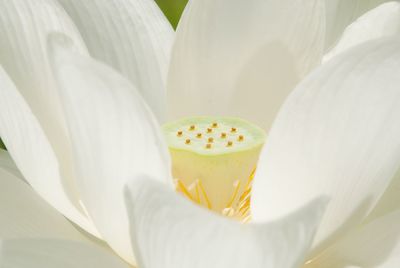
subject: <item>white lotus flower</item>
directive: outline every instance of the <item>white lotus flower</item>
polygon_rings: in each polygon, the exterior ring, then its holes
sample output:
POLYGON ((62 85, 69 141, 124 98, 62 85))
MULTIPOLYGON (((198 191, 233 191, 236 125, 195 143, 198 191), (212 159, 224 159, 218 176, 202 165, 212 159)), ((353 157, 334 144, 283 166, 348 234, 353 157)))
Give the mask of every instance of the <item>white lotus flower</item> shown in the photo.
POLYGON ((58 0, 0 0, 0 133, 13 160, 3 151, 0 156, 0 267, 130 267, 134 265, 141 268, 234 267, 398 267, 400 263, 400 213, 398 205, 398 181, 395 175, 400 165, 400 75, 400 41, 397 37, 400 14, 398 1, 377 6, 384 1, 312 0, 191 0, 175 34, 153 0, 58 0), (159 122, 165 122, 167 113, 170 119, 201 114, 239 116, 257 123, 267 131, 268 137, 257 166, 251 200, 253 223, 243 224, 200 208, 175 193, 172 186, 169 153, 160 133, 159 122), (353 20, 370 10, 349 26, 353 20))

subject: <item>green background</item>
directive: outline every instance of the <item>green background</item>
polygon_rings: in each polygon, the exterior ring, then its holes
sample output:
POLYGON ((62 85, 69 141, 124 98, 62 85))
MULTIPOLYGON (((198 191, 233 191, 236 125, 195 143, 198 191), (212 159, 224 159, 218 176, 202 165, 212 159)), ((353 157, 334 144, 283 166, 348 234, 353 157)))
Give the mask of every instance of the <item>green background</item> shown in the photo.
POLYGON ((174 28, 176 28, 177 24, 187 2, 187 0, 156 0, 156 1, 164 13, 171 23, 174 28))

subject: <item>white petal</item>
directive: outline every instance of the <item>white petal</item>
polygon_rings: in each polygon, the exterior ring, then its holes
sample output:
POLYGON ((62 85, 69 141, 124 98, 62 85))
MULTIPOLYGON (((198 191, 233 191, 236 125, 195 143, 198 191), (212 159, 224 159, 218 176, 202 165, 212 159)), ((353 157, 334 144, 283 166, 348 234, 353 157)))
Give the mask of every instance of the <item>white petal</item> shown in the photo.
POLYGON ((323 49, 324 27, 324 8, 323 1, 317 0, 220 0, 193 0, 188 5, 178 27, 177 34, 172 56, 168 84, 168 100, 170 116, 174 118, 191 115, 219 115, 238 116, 255 122, 267 129, 270 125, 284 99, 302 77, 320 61, 323 49))
POLYGON ((325 0, 326 4, 326 14, 327 18, 326 23, 327 32, 326 33, 325 50, 327 51, 332 48, 339 39, 346 27, 356 20, 359 17, 366 12, 376 7, 385 2, 388 2, 388 0, 325 0))
POLYGON ((1 95, 0 114, 0 134, 17 165, 29 183, 50 203, 66 216, 87 230, 96 235, 96 231, 87 220, 79 204, 79 198, 74 181, 75 177, 72 165, 70 146, 56 88, 49 66, 46 50, 47 32, 52 31, 59 31, 67 33, 76 41, 80 50, 85 51, 84 45, 80 41, 79 34, 63 9, 52 0, 0 0, 0 64, 15 83, 16 87, 5 77, 4 70, 0 70, 1 95))
POLYGON ((12 82, 4 71, 0 65, 0 134, 12 156, 19 167, 21 172, 34 189, 47 201, 54 207, 70 219, 92 234, 97 234, 95 228, 87 218, 84 213, 78 210, 71 202, 64 190, 64 185, 60 175, 59 165, 52 149, 36 118, 12 82))
POLYGON ((371 210, 379 199, 400 165, 400 126, 398 122, 400 115, 400 77, 398 73, 400 66, 400 40, 389 40, 385 39, 369 43, 351 50, 332 60, 312 74, 300 85, 295 90, 284 105, 274 125, 269 138, 261 154, 253 189, 252 202, 252 211, 255 219, 262 220, 272 219, 292 210, 302 203, 322 194, 332 197, 316 237, 316 246, 323 246, 359 223, 371 210))
POLYGON ((378 7, 368 12, 353 23, 347 27, 337 45, 324 56, 324 61, 326 61, 348 49, 367 41, 378 38, 394 36, 400 33, 400 2, 390 2, 381 5, 378 7))
POLYGON ((311 263, 310 267, 321 267, 328 268, 347 267, 351 265, 359 267, 389 268, 400 267, 400 211, 396 211, 372 222, 367 225, 361 227, 339 241, 319 256, 311 263))
POLYGON ((111 253, 99 247, 91 246, 82 243, 64 240, 28 239, 10 240, 0 241, 0 267, 13 268, 86 268, 90 267, 103 268, 128 268, 129 266, 120 259, 111 253))
POLYGON ((86 240, 73 226, 71 223, 35 193, 31 187, 13 174, 8 172, 8 167, 4 167, 1 163, 0 170, 0 239, 11 238, 57 238, 82 241, 86 240))
POLYGON ((22 176, 11 157, 8 151, 1 149, 0 150, 0 164, 1 168, 18 177, 23 180, 24 180, 22 176))
POLYGON ((378 203, 370 214, 365 221, 366 222, 367 222, 385 215, 397 210, 400 210, 400 169, 399 169, 396 174, 393 178, 390 184, 381 198, 378 203))
POLYGON ((241 268, 245 267, 258 268, 291 268, 298 267, 304 261, 304 257, 312 241, 313 236, 325 207, 326 199, 320 198, 312 202, 300 210, 274 222, 255 225, 250 224, 244 225, 238 222, 225 218, 198 206, 180 196, 164 185, 143 175, 140 179, 130 182, 126 190, 126 197, 127 207, 131 222, 131 234, 139 267, 154 268, 185 268, 189 267, 200 268, 241 268))
POLYGON ((81 32, 90 52, 93 57, 106 63, 118 70, 132 81, 161 122, 165 119, 166 103, 165 80, 168 68, 170 53, 174 32, 171 26, 161 11, 153 0, 121 0, 117 1, 101 0, 88 1, 74 0, 58 0, 72 18, 81 32))
POLYGON ((70 131, 79 178, 79 186, 82 194, 82 198, 102 237, 123 257, 130 262, 134 263, 129 237, 128 221, 123 196, 123 188, 127 181, 134 178, 138 174, 150 174, 173 181, 169 177, 169 155, 158 128, 156 120, 149 109, 133 86, 125 79, 112 69, 92 59, 73 52, 73 44, 66 36, 58 35, 51 35, 50 42, 52 47, 53 67, 60 85, 62 98, 70 131))

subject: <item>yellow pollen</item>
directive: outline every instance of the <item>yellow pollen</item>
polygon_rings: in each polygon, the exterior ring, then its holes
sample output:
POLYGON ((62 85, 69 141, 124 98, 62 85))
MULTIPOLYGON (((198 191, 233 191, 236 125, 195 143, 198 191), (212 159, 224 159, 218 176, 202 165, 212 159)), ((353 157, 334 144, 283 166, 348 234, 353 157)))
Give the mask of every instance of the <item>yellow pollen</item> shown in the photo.
POLYGON ((232 141, 228 141, 227 146, 228 147, 229 147, 233 146, 233 142, 232 141))
POLYGON ((226 138, 227 136, 227 134, 225 133, 221 133, 221 138, 226 138))
POLYGON ((214 122, 212 125, 213 128, 217 128, 218 127, 218 123, 214 122))
POLYGON ((212 133, 212 128, 207 128, 207 133, 212 133))
POLYGON ((199 138, 203 137, 202 136, 202 133, 197 133, 196 137, 199 138))
POLYGON ((243 141, 244 140, 244 136, 242 135, 241 134, 238 138, 238 141, 243 141))
POLYGON ((190 144, 191 142, 191 140, 190 139, 186 139, 185 142, 185 144, 190 144))
POLYGON ((196 130, 194 129, 196 128, 195 125, 191 125, 189 128, 190 131, 196 130))
POLYGON ((237 128, 233 127, 232 126, 231 131, 232 133, 236 133, 237 132, 237 128))
POLYGON ((213 148, 212 147, 212 144, 208 143, 207 145, 206 143, 206 148, 209 149, 213 148))
POLYGON ((179 137, 183 135, 183 132, 182 131, 178 131, 177 134, 178 138, 179 137))
POLYGON ((208 140, 209 143, 213 143, 214 141, 215 140, 211 137, 209 137, 208 140))

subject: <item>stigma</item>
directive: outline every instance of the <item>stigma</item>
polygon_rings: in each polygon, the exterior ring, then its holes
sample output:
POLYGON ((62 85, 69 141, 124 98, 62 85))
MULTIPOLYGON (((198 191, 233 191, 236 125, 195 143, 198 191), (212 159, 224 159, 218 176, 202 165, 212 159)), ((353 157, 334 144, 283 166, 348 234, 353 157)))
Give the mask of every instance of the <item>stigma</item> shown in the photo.
POLYGON ((162 127, 168 144, 172 162, 172 173, 176 187, 176 190, 195 203, 220 214, 246 222, 250 220, 251 216, 250 206, 252 181, 260 152, 265 140, 265 134, 262 129, 242 119, 227 117, 191 117, 168 123, 162 127))

